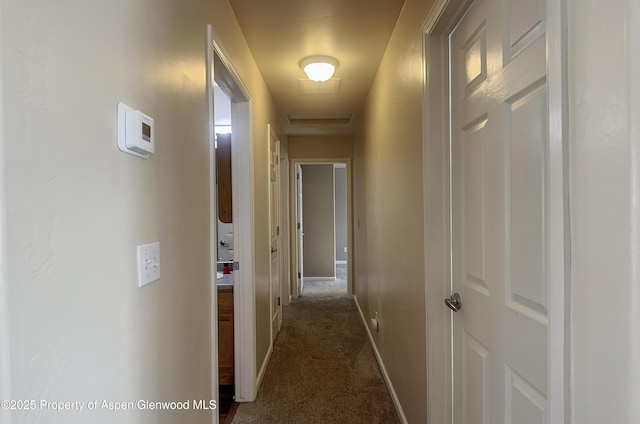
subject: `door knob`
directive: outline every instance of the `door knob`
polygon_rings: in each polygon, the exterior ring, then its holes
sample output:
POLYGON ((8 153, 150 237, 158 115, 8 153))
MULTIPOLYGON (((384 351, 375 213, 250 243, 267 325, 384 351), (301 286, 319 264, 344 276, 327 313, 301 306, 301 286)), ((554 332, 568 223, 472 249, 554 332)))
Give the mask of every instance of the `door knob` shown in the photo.
POLYGON ((461 308, 461 299, 459 294, 457 293, 453 293, 450 298, 445 298, 445 303, 452 311, 456 312, 460 310, 461 308))

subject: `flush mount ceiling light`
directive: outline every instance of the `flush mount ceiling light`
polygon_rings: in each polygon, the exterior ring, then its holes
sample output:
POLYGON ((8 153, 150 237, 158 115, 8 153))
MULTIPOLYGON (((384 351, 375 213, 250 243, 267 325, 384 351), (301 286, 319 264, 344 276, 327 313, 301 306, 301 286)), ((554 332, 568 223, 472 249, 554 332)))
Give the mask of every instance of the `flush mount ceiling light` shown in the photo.
POLYGON ((338 64, 337 60, 329 56, 311 56, 303 59, 300 63, 301 67, 307 75, 310 80, 321 82, 329 80, 333 75, 338 64))

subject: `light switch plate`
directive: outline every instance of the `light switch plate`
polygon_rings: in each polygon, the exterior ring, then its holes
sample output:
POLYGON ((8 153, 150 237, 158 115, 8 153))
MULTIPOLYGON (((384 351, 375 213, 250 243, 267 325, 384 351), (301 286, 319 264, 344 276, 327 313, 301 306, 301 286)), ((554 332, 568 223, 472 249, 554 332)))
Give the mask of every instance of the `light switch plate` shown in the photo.
POLYGON ((138 246, 137 245, 138 268, 138 283, 140 287, 159 279, 161 275, 160 270, 160 246, 158 241, 154 243, 138 246))

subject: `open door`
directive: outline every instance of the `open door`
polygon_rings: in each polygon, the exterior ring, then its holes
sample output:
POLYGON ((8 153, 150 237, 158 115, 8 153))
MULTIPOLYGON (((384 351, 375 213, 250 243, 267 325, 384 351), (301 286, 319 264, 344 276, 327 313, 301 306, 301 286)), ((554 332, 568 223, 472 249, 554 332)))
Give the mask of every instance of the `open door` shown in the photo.
POLYGON ((271 255, 270 268, 271 308, 272 329, 271 334, 271 341, 274 341, 282 323, 282 317, 281 310, 282 308, 280 296, 281 291, 280 282, 280 248, 279 244, 280 226, 280 207, 279 156, 279 141, 269 125, 269 199, 270 209, 269 213, 270 217, 270 251, 271 255))
POLYGON ((302 167, 300 164, 296 164, 296 216, 297 222, 296 226, 297 248, 297 276, 298 296, 302 296, 304 288, 303 271, 303 238, 304 234, 303 229, 303 209, 302 174, 302 167))

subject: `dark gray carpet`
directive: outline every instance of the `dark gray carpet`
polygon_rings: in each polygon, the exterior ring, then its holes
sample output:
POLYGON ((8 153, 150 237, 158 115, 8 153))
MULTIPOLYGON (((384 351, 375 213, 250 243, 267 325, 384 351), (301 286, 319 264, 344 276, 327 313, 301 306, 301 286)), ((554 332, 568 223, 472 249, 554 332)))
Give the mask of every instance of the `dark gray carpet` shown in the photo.
POLYGON ((276 340, 273 353, 255 403, 241 403, 232 422, 236 424, 251 423, 303 424, 348 423, 386 424, 399 423, 396 411, 376 361, 353 300, 347 297, 345 280, 315 280, 305 281, 305 294, 283 310, 283 327, 276 340))

